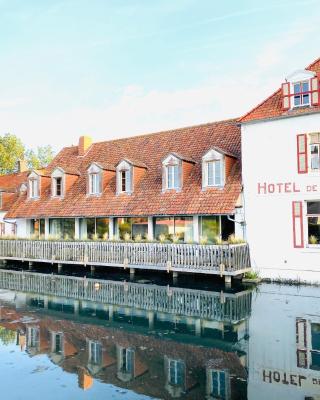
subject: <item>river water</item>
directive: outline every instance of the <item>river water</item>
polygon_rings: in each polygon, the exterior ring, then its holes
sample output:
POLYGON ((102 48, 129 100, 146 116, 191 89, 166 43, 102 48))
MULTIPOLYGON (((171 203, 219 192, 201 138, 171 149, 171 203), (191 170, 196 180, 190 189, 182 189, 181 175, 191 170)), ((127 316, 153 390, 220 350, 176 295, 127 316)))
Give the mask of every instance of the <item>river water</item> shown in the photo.
POLYGON ((181 277, 174 285, 167 275, 141 275, 128 282, 128 274, 116 272, 102 273, 91 276, 84 269, 64 271, 59 274, 38 266, 35 270, 21 270, 21 265, 0 270, 0 355, 1 399, 22 400, 125 399, 208 399, 291 400, 320 399, 320 289, 315 287, 262 284, 257 287, 238 285, 228 289, 205 278, 181 277))

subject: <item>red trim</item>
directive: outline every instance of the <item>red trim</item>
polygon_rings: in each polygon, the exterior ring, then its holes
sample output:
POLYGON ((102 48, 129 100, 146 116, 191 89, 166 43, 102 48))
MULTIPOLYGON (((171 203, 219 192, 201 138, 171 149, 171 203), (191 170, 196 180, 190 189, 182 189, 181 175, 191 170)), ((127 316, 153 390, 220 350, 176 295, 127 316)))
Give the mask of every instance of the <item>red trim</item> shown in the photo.
POLYGON ((292 204, 292 213, 293 233, 293 240, 294 248, 302 248, 304 247, 304 243, 303 222, 303 206, 301 201, 293 201, 292 204), (295 210, 297 204, 299 207, 299 211, 298 215, 296 215, 295 210), (298 231, 297 233, 297 229, 298 227, 298 231), (296 235, 298 234, 299 236, 296 235), (299 239, 301 240, 296 240, 299 239))
POLYGON ((319 105, 320 92, 319 91, 319 81, 317 76, 314 77, 310 79, 311 96, 311 104, 312 106, 316 106, 319 105), (318 94, 318 100, 317 102, 313 102, 313 98, 312 94, 314 93, 317 92, 318 94), (315 81, 316 79, 317 84, 317 88, 314 90, 312 89, 313 87, 312 83, 314 79, 315 81))
POLYGON ((282 83, 281 87, 282 95, 282 109, 285 110, 289 110, 291 107, 290 83, 288 82, 284 82, 286 83, 282 83), (284 98, 287 98, 288 100, 288 107, 284 107, 284 98), (287 89, 288 94, 284 94, 284 89, 283 91, 284 86, 287 86, 288 90, 287 89))
POLYGON ((308 173, 308 156, 307 139, 307 135, 305 134, 300 134, 298 135, 297 136, 297 164, 298 172, 299 174, 303 174, 308 173), (304 145, 303 151, 300 151, 299 144, 300 140, 300 137, 303 137, 304 145), (305 156, 305 161, 304 166, 301 165, 300 160, 300 155, 305 156))

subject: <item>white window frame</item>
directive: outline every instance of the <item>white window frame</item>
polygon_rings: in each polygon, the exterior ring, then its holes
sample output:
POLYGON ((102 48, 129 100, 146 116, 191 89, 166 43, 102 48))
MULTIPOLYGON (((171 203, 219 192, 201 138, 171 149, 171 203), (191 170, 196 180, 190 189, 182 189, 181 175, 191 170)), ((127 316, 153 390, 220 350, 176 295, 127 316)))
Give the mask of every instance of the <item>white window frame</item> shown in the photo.
POLYGON ((95 164, 97 163, 92 163, 88 169, 87 171, 88 173, 88 186, 87 190, 89 195, 94 196, 101 195, 102 191, 102 170, 99 165, 95 164))
POLYGON ((306 227, 304 235, 305 245, 308 248, 319 249, 320 247, 320 242, 316 244, 310 244, 309 241, 309 234, 308 230, 309 218, 320 218, 320 215, 318 214, 308 214, 308 202, 320 202, 320 199, 315 199, 317 200, 308 200, 304 202, 303 209, 303 213, 304 217, 303 219, 306 227))
POLYGON ((304 80, 292 82, 292 100, 293 104, 292 108, 296 108, 310 106, 311 102, 311 93, 309 93, 310 91, 310 80, 308 79, 304 79, 304 80), (294 93, 294 87, 299 84, 300 88, 300 90, 305 82, 308 86, 308 87, 307 91, 300 91, 296 93, 294 93), (306 103, 303 102, 303 98, 306 94, 308 97, 308 102, 306 103), (295 98, 299 96, 300 100, 299 104, 295 104, 295 98))
POLYGON ((212 149, 203 156, 202 161, 202 186, 203 190, 210 188, 223 188, 225 184, 225 154, 221 153, 214 149, 212 149), (213 164, 213 181, 212 185, 209 181, 209 167, 211 164, 216 162, 220 162, 220 182, 216 182, 215 177, 216 173, 215 172, 216 164, 213 164))
POLYGON ((162 167, 164 172, 163 175, 163 191, 169 190, 173 190, 177 191, 181 190, 183 182, 182 181, 183 177, 182 170, 182 162, 179 158, 172 154, 169 154, 162 162, 162 167))
POLYGON ((210 377, 211 387, 210 394, 211 396, 215 396, 216 395, 221 396, 222 383, 221 382, 220 376, 223 374, 225 377, 225 385, 224 389, 225 393, 225 400, 226 400, 230 399, 229 380, 229 372, 226 370, 222 370, 210 369, 210 377), (218 378, 218 389, 217 387, 218 392, 219 393, 215 394, 213 392, 213 373, 217 374, 218 378))
POLYGON ((168 381, 171 385, 176 386, 178 386, 178 365, 182 365, 183 371, 182 381, 182 386, 184 386, 184 383, 186 378, 185 374, 186 370, 185 362, 181 360, 171 359, 169 359, 168 362, 168 381), (174 372, 174 381, 171 380, 171 367, 173 364, 174 372))
POLYGON ((128 161, 124 160, 118 164, 116 169, 117 181, 117 194, 132 194, 133 190, 133 165, 131 165, 128 161), (123 190, 122 185, 122 178, 124 173, 125 175, 125 190, 123 190))
POLYGON ((52 180, 51 184, 52 196, 53 197, 61 198, 64 197, 65 179, 65 174, 63 169, 59 167, 55 168, 51 175, 51 180, 52 180), (57 192, 57 179, 61 179, 61 192, 59 195, 57 192))
POLYGON ((92 364, 97 365, 101 365, 102 361, 102 345, 100 342, 94 341, 89 341, 88 346, 89 344, 89 362, 92 364))
POLYGON ((29 192, 29 198, 32 199, 36 199, 40 197, 40 176, 39 176, 34 173, 35 174, 30 175, 28 180, 29 192))
POLYGON ((310 142, 309 147, 309 151, 310 167, 310 171, 313 172, 319 172, 320 170, 320 143, 315 143, 311 144, 310 142), (312 156, 311 149, 312 151, 312 146, 316 146, 318 149, 318 168, 312 168, 312 156))

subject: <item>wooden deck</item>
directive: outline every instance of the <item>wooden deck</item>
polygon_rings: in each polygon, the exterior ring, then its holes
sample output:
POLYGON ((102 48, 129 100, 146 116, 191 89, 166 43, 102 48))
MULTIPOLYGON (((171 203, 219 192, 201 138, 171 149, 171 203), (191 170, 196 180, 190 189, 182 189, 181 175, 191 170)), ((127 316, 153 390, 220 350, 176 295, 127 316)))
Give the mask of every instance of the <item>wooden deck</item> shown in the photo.
POLYGON ((251 269, 249 250, 248 244, 222 245, 174 244, 146 243, 109 242, 99 241, 62 241, 40 240, 11 240, 1 239, 0 244, 0 260, 14 260, 34 262, 41 262, 54 264, 71 264, 125 268, 151 270, 161 270, 171 272, 177 272, 211 274, 223 276, 234 276, 242 274, 251 269))

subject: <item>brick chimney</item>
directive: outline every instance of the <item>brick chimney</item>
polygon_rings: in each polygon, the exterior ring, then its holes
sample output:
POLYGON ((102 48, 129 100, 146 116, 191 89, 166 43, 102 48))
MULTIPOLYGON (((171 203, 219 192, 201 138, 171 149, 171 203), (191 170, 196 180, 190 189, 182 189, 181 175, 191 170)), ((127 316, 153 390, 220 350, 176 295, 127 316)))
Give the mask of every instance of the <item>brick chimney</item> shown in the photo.
POLYGON ((90 147, 92 143, 92 141, 91 137, 87 136, 82 136, 79 138, 78 151, 79 156, 83 156, 85 155, 87 151, 90 147))
POLYGON ((27 161, 23 159, 22 160, 18 160, 17 165, 19 174, 20 173, 28 171, 27 161))

